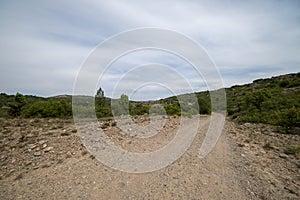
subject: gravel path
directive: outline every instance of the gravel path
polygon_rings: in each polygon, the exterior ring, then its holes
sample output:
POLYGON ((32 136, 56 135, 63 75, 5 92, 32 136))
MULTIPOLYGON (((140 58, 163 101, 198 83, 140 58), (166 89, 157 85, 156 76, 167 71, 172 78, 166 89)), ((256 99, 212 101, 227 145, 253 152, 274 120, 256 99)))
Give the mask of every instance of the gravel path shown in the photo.
MULTIPOLYGON (((198 158, 199 151, 209 124, 210 117, 202 116, 200 120, 198 133, 190 148, 177 160, 169 166, 153 172, 138 174, 121 172, 105 166, 91 155, 82 144, 76 133, 75 125, 69 120, 37 120, 39 121, 21 119, 8 121, 0 119, 2 130, 1 150, 0 159, 1 164, 0 185, 0 199, 261 199, 261 196, 255 194, 257 188, 249 186, 247 181, 251 175, 241 166, 234 164, 238 162, 245 163, 245 158, 240 156, 241 153, 239 147, 231 133, 235 125, 231 122, 226 127, 212 152, 203 159, 198 158)), ((174 137, 179 125, 179 118, 170 117, 167 121, 160 133, 148 138, 137 138, 127 135, 120 134, 120 129, 112 122, 108 123, 103 122, 101 126, 105 133, 116 144, 127 150, 141 152, 148 152, 161 147, 168 143, 174 137)), ((142 126, 149 123, 146 117, 134 120, 142 126)), ((289 199, 297 199, 297 194, 291 194, 289 199)))

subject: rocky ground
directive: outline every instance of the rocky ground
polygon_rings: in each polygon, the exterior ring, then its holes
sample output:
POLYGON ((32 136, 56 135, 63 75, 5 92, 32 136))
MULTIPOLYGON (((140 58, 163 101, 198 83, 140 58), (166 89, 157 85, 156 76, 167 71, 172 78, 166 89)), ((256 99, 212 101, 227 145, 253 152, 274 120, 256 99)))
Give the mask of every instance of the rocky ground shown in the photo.
POLYGON ((288 150, 292 147, 296 147, 300 148, 300 135, 291 135, 278 133, 278 128, 262 124, 251 124, 247 123, 242 125, 238 125, 232 122, 228 122, 226 128, 232 153, 232 164, 237 169, 236 171, 240 178, 242 184, 251 195, 252 196, 261 199, 300 199, 300 156, 288 150))
MULTIPOLYGON (((240 125, 228 120, 222 135, 213 151, 201 161, 198 156, 198 152, 209 124, 210 117, 202 116, 200 122, 200 127, 197 135, 193 143, 183 156, 167 167, 156 171, 143 174, 137 174, 121 172, 105 166, 87 151, 76 133, 76 127, 71 119, 0 119, 0 199, 300 199, 300 155, 286 150, 289 148, 300 144, 300 135, 287 135, 278 133, 276 127, 265 125, 246 124, 240 125)), ((123 135, 114 121, 101 122, 99 126, 114 143, 129 151, 150 152, 167 144, 174 137, 181 120, 177 117, 169 117, 159 133, 148 138, 138 139, 131 135, 123 135)), ((139 125, 149 125, 149 119, 143 116, 134 120, 139 125)))

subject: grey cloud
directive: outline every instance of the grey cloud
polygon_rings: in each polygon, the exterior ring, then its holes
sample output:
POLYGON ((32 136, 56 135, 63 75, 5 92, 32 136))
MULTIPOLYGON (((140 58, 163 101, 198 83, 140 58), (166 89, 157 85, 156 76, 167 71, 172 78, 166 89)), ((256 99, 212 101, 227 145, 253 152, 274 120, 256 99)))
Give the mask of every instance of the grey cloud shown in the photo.
MULTIPOLYGON (((0 11, 0 47, 0 92, 14 93, 19 92, 46 96, 72 92, 73 83, 80 67, 93 49, 98 43, 113 35, 125 30, 141 27, 156 27, 170 29, 184 34, 202 45, 217 65, 223 78, 225 86, 248 82, 258 78, 299 71, 300 59, 299 55, 300 47, 300 16, 299 11, 300 3, 296 1, 197 1, 157 1, 153 2, 137 1, 79 1, 75 2, 66 0, 58 2, 48 1, 23 1, 15 2, 11 1, 1 2, 0 11)), ((129 56, 120 62, 105 75, 102 84, 109 93, 117 80, 128 70, 125 66, 135 66, 144 62, 151 61, 172 66, 190 80, 191 84, 200 90, 205 89, 205 82, 204 77, 200 77, 191 69, 190 65, 179 59, 161 54, 144 53, 137 56, 129 56)), ((165 90, 154 89, 148 90, 157 98, 157 94, 163 96, 167 94, 165 90)), ((152 98, 148 93, 146 98, 152 98)), ((127 87, 132 83, 128 82, 127 87)))

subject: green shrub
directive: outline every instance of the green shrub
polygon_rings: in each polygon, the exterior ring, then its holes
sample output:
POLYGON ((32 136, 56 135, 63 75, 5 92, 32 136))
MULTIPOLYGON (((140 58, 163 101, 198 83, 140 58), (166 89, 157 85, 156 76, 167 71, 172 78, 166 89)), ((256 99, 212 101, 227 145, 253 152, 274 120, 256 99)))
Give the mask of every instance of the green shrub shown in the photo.
POLYGON ((99 118, 111 117, 112 115, 110 107, 106 106, 102 106, 104 107, 96 107, 96 116, 99 118))
POLYGON ((289 154, 296 155, 300 153, 300 145, 295 145, 297 146, 291 146, 287 147, 284 151, 284 153, 289 154))
POLYGON ((293 106, 292 108, 284 109, 279 112, 279 117, 278 124, 285 128, 285 132, 288 133, 295 127, 300 127, 300 109, 293 106))
POLYGON ((165 109, 167 114, 170 115, 179 115, 177 116, 181 115, 181 110, 180 106, 176 105, 165 105, 164 107, 165 109))
POLYGON ((280 82, 279 85, 281 87, 288 87, 290 83, 288 80, 284 80, 280 82))
POLYGON ((64 117, 71 116, 72 114, 72 109, 71 104, 67 102, 64 100, 48 100, 46 101, 44 100, 40 100, 26 106, 22 109, 22 116, 27 117, 64 117))
POLYGON ((17 93, 14 98, 14 101, 13 102, 9 102, 8 105, 9 107, 8 114, 13 117, 19 116, 21 115, 21 111, 22 107, 26 105, 27 102, 26 97, 19 93, 17 93))
POLYGON ((135 103, 135 105, 131 105, 130 108, 130 115, 132 116, 141 115, 148 114, 149 112, 149 106, 147 105, 143 105, 143 103, 139 102, 141 103, 135 103))

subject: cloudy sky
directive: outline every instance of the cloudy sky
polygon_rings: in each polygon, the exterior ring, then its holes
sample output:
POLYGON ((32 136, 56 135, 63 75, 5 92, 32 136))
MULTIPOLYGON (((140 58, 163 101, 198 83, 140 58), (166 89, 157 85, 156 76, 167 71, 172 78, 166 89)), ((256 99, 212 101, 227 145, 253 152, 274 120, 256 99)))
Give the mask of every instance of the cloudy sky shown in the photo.
MULTIPOLYGON (((74 82, 82 66, 96 46, 112 36, 128 30, 146 27, 153 27, 172 30, 180 33, 192 39, 202 46, 216 65, 226 87, 238 84, 248 83, 256 79, 300 71, 300 1, 295 0, 235 1, 224 0, 216 1, 181 1, 177 0, 155 1, 104 1, 99 0, 91 1, 33 1, 0 1, 0 92, 11 94, 18 92, 42 96, 51 96, 61 94, 72 94, 74 82)), ((130 95, 131 99, 139 100, 154 99, 188 91, 182 80, 187 80, 189 85, 196 91, 205 90, 205 78, 194 72, 193 67, 177 56, 162 51, 142 50, 130 54, 118 59, 112 64, 95 84, 95 88, 101 85, 108 96, 115 94, 126 93, 130 95), (138 67, 146 64, 145 71, 138 67), (150 65, 157 62, 160 67, 150 65), (161 85, 160 80, 169 83, 161 85)))

